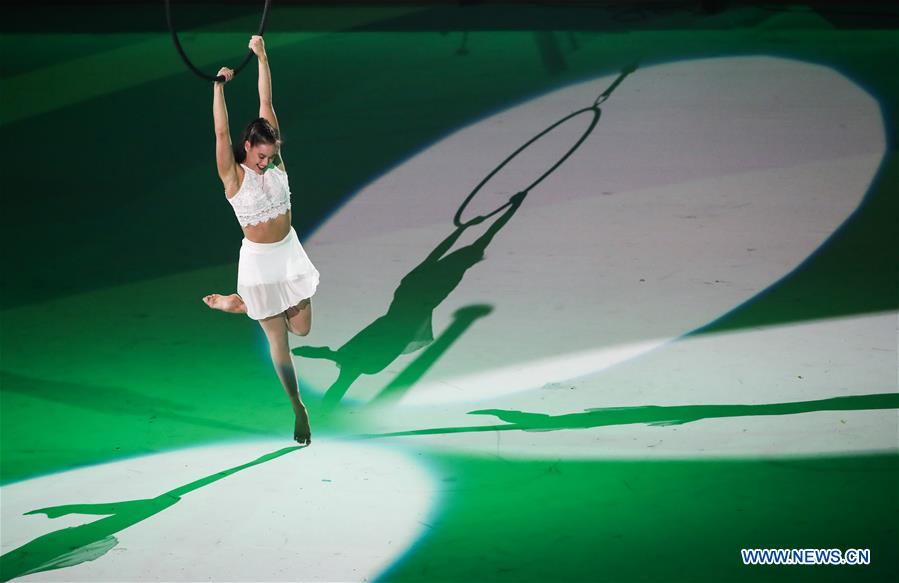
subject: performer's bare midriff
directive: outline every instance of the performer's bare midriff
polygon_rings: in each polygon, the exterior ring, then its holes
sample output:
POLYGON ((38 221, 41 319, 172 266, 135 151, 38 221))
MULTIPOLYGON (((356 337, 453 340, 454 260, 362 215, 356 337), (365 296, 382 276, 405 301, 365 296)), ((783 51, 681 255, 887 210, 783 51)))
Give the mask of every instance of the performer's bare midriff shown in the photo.
MULTIPOLYGON (((245 237, 252 242, 261 243, 274 243, 280 241, 286 237, 290 230, 292 222, 291 210, 288 208, 287 212, 272 219, 257 224, 241 227, 245 237)), ((244 177, 245 169, 241 167, 238 171, 240 180, 236 185, 226 185, 226 197, 230 199, 237 194, 244 177)))

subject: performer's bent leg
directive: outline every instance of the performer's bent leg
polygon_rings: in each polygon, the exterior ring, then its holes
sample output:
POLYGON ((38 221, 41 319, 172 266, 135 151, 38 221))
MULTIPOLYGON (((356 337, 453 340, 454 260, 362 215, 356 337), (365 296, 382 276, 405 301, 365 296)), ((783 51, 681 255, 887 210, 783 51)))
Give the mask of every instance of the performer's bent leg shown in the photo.
POLYGON ((305 336, 310 332, 312 321, 311 297, 302 300, 295 306, 290 307, 284 312, 286 319, 288 330, 296 335, 305 336))

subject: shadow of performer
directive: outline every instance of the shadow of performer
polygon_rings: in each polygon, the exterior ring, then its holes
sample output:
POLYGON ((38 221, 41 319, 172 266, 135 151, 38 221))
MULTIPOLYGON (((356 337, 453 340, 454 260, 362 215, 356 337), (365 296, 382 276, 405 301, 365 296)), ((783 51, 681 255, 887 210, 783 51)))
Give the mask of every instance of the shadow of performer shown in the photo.
POLYGON ((733 417, 788 415, 824 411, 878 410, 899 408, 899 393, 879 393, 875 394, 845 396, 805 401, 763 404, 728 404, 661 406, 651 405, 628 407, 589 408, 582 412, 558 415, 502 409, 484 409, 469 411, 471 415, 489 415, 497 417, 504 424, 458 427, 445 427, 362 435, 358 437, 367 439, 381 437, 517 430, 535 432, 586 429, 618 425, 643 424, 654 426, 680 425, 707 419, 718 419, 733 417))
POLYGON ((499 230, 510 220, 523 201, 526 193, 522 192, 511 197, 505 212, 474 242, 443 257, 467 227, 483 222, 484 217, 479 217, 459 226, 418 265, 403 277, 385 314, 375 320, 336 351, 326 347, 304 346, 293 349, 293 353, 300 356, 333 360, 340 371, 337 379, 324 395, 322 403, 322 412, 331 410, 343 397, 351 385, 363 374, 373 375, 383 370, 401 355, 411 353, 433 342, 432 317, 433 311, 458 285, 469 268, 484 259, 485 250, 499 230))
POLYGON ((0 580, 5 581, 29 574, 68 567, 97 559, 103 556, 118 544, 115 534, 149 518, 178 503, 183 496, 237 472, 274 459, 304 446, 290 446, 261 456, 255 460, 213 474, 160 494, 153 498, 94 504, 71 504, 37 509, 24 513, 28 515, 44 513, 49 519, 71 514, 109 515, 104 518, 78 526, 63 528, 40 536, 19 547, 0 556, 0 580))
POLYGON ((528 193, 559 168, 581 145, 592 133, 602 115, 600 105, 606 101, 625 78, 637 70, 637 62, 624 67, 616 79, 589 106, 575 111, 555 122, 523 144, 503 161, 474 188, 460 205, 453 219, 456 229, 428 255, 426 259, 403 278, 386 313, 374 321, 336 351, 326 347, 303 346, 294 349, 293 353, 299 356, 333 360, 340 371, 337 379, 324 395, 320 412, 327 414, 340 402, 354 381, 364 374, 375 374, 383 370, 400 355, 413 352, 434 341, 431 320, 433 311, 459 283, 467 269, 484 258, 484 251, 492 239, 517 210, 528 193), (589 124, 570 148, 534 181, 492 212, 463 223, 461 218, 467 207, 487 183, 521 153, 568 122, 585 114, 589 116, 589 124), (477 241, 452 253, 440 260, 468 226, 482 222, 500 212, 504 212, 477 241))

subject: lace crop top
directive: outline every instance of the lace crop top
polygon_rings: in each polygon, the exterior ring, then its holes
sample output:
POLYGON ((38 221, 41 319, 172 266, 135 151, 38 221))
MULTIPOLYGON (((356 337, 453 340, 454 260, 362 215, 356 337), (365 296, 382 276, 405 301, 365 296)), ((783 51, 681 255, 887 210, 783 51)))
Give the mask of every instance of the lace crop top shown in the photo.
POLYGON ((272 165, 261 175, 245 165, 241 164, 244 168, 244 178, 239 190, 234 196, 228 199, 234 210, 239 223, 243 227, 264 222, 285 213, 291 208, 290 191, 287 173, 272 165))

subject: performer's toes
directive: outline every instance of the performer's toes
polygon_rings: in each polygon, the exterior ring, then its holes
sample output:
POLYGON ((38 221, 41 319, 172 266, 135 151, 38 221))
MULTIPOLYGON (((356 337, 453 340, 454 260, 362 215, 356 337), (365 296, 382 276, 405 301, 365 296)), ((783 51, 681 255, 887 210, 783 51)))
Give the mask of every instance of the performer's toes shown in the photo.
POLYGON ((294 439, 299 443, 305 445, 311 444, 311 431, 308 418, 308 414, 303 407, 300 412, 296 415, 294 433, 294 439))

